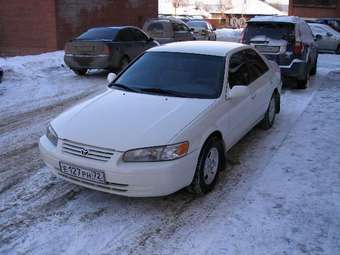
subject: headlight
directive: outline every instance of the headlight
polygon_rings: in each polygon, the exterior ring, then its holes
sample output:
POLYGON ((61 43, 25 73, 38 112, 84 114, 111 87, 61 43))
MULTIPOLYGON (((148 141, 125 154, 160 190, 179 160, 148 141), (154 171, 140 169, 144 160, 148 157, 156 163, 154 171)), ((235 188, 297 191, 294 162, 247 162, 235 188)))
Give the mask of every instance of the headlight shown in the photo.
POLYGON ((47 128, 46 135, 46 136, 53 145, 57 146, 58 141, 58 137, 56 133, 50 124, 47 128))
POLYGON ((132 150, 125 152, 123 156, 123 160, 127 162, 146 162, 165 161, 172 160, 183 157, 187 154, 189 147, 189 143, 187 142, 182 142, 184 143, 180 143, 172 145, 152 147, 132 150))

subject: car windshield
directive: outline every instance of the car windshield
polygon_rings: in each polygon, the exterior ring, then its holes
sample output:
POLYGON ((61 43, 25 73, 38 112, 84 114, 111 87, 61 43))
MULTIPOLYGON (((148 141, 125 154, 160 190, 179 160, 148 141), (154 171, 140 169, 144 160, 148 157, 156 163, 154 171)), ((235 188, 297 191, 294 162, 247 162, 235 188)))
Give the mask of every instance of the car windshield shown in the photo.
POLYGON ((207 23, 198 21, 191 21, 187 22, 187 24, 189 27, 196 28, 207 28, 207 23))
POLYGON ((294 24, 288 23, 284 23, 272 22, 274 23, 266 22, 251 22, 247 24, 247 25, 244 36, 245 40, 248 41, 257 36, 264 35, 270 38, 279 40, 282 39, 287 39, 291 37, 289 36, 294 36, 294 24))
POLYGON ((114 28, 94 28, 96 29, 91 29, 84 33, 78 37, 76 38, 79 40, 113 40, 116 36, 119 30, 114 28))
POLYGON ((218 98, 221 93, 223 85, 225 61, 224 57, 183 53, 159 52, 147 52, 142 56, 117 78, 114 84, 110 85, 115 88, 117 83, 117 88, 121 89, 122 85, 129 90, 142 93, 148 93, 164 95, 193 98, 218 98))

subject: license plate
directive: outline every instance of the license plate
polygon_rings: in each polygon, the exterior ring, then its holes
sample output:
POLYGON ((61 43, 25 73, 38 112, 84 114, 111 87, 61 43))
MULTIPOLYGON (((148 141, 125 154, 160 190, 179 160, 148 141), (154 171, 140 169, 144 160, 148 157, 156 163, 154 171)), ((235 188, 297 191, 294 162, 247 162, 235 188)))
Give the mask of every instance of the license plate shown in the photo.
POLYGON ((270 46, 256 45, 255 48, 259 50, 261 52, 275 53, 279 51, 280 47, 278 46, 270 46))
POLYGON ((103 171, 92 169, 85 168, 76 166, 71 164, 61 162, 59 163, 60 167, 60 172, 65 175, 71 176, 76 178, 86 180, 92 182, 104 184, 106 183, 105 178, 105 174, 103 171))

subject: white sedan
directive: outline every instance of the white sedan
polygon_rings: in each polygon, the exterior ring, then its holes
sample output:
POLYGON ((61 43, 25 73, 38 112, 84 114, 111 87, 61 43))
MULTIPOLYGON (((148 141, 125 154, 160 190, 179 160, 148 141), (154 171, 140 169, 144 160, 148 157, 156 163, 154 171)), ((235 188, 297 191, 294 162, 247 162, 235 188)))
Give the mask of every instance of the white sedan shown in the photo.
POLYGON ((170 194, 185 187, 194 192, 201 194, 209 192, 216 183, 219 171, 223 169, 225 153, 251 129, 259 123, 266 129, 271 127, 280 108, 281 79, 280 71, 275 63, 270 62, 255 50, 249 46, 236 43, 195 41, 175 43, 149 49, 120 73, 117 77, 113 74, 109 75, 111 81, 106 92, 78 105, 63 113, 51 122, 47 129, 47 133, 40 140, 39 146, 43 160, 55 174, 68 181, 93 189, 126 196, 160 196, 170 194))

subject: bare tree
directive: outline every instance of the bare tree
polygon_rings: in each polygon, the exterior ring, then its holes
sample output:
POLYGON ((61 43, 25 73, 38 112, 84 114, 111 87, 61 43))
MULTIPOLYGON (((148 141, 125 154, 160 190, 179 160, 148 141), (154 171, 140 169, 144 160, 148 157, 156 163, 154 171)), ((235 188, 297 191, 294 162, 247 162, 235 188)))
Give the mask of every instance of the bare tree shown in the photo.
POLYGON ((224 11, 232 8, 233 7, 232 0, 220 0, 220 3, 221 11, 225 12, 224 11))
POLYGON ((177 15, 177 8, 179 8, 179 7, 188 5, 189 1, 187 0, 171 0, 171 2, 173 6, 175 9, 175 15, 177 15))

